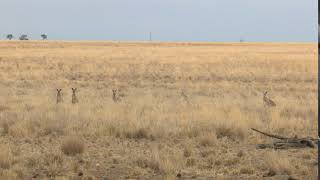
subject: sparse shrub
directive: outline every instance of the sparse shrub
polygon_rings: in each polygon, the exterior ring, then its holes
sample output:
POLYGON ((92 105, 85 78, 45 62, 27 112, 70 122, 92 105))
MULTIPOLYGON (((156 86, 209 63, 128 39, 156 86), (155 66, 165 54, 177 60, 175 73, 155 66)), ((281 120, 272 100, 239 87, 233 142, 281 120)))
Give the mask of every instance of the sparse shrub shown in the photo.
POLYGON ((61 149, 64 154, 74 156, 72 155, 81 154, 84 150, 84 143, 80 138, 74 137, 69 137, 65 139, 64 139, 61 146, 61 149))

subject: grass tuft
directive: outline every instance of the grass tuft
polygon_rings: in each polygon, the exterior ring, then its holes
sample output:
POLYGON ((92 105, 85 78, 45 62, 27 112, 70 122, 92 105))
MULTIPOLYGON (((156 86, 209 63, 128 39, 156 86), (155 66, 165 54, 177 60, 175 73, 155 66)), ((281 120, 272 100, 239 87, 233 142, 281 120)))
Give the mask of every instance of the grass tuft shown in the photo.
POLYGON ((63 140, 61 147, 62 152, 67 155, 74 156, 74 155, 83 153, 84 149, 84 143, 80 138, 76 137, 68 137, 63 140))
POLYGON ((277 152, 268 152, 264 158, 265 167, 268 169, 271 174, 273 174, 290 175, 294 170, 294 169, 291 162, 290 161, 287 157, 280 156, 277 152))

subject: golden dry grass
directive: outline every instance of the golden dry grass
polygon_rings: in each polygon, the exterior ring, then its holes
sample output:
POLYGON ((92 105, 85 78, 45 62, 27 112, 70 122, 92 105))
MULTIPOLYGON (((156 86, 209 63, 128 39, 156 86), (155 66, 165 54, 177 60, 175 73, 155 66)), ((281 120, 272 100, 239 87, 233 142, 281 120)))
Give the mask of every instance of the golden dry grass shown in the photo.
POLYGON ((317 149, 307 149, 276 151, 255 149, 255 144, 272 141, 267 138, 250 131, 251 127, 288 136, 317 136, 317 44, 299 43, 203 43, 81 42, 43 41, 16 42, 0 41, 0 146, 10 147, 10 151, 0 150, 0 174, 2 178, 21 179, 70 178, 80 176, 84 178, 111 179, 131 178, 158 179, 174 179, 178 174, 185 178, 231 178, 237 177, 259 179, 271 171, 276 172, 276 176, 289 174, 299 178, 315 178, 316 170, 317 149), (69 156, 62 153, 61 145, 71 143, 64 140, 69 137, 77 137, 83 141, 85 147, 82 153, 69 156), (272 108, 265 108, 262 99, 264 90, 269 90, 269 95, 278 105, 272 108), (112 89, 119 89, 120 102, 114 103, 112 99, 112 89), (78 104, 71 104, 72 88, 77 88, 78 104), (62 103, 56 104, 56 88, 62 88, 62 103), (279 161, 278 156, 287 161, 279 161), (287 162, 295 162, 289 166, 287 162))

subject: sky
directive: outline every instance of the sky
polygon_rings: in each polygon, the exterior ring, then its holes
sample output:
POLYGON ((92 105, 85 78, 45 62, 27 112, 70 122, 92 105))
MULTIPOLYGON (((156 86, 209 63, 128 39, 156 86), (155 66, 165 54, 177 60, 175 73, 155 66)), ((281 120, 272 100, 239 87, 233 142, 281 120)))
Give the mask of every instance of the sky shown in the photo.
POLYGON ((58 40, 108 40, 131 41, 143 41, 148 40, 151 31, 153 41, 195 41, 218 42, 229 42, 242 40, 250 42, 316 42, 318 38, 318 0, 313 0, 0 0, 0 39, 4 39, 8 33, 17 37, 22 34, 27 34, 30 39, 39 39, 42 33, 47 34, 49 39, 58 40))

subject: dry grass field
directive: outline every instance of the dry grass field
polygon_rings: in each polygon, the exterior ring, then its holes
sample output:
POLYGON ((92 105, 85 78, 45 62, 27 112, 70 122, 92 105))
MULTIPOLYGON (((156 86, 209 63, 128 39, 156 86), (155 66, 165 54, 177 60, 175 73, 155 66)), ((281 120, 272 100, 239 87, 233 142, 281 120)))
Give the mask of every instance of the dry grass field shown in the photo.
POLYGON ((284 136, 317 137, 318 124, 317 99, 317 43, 172 43, 116 42, 8 41, 0 41, 0 179, 180 179, 288 179, 288 176, 299 179, 317 179, 317 148, 289 149, 285 150, 257 149, 256 145, 260 143, 272 143, 272 139, 250 130, 254 128, 284 136), (276 103, 276 107, 268 107, 263 104, 263 91, 269 91, 268 96, 276 103), (77 88, 76 95, 78 103, 72 104, 72 88, 77 88), (61 103, 57 104, 57 89, 61 89, 61 103), (112 89, 117 89, 116 98, 114 103, 112 89))

